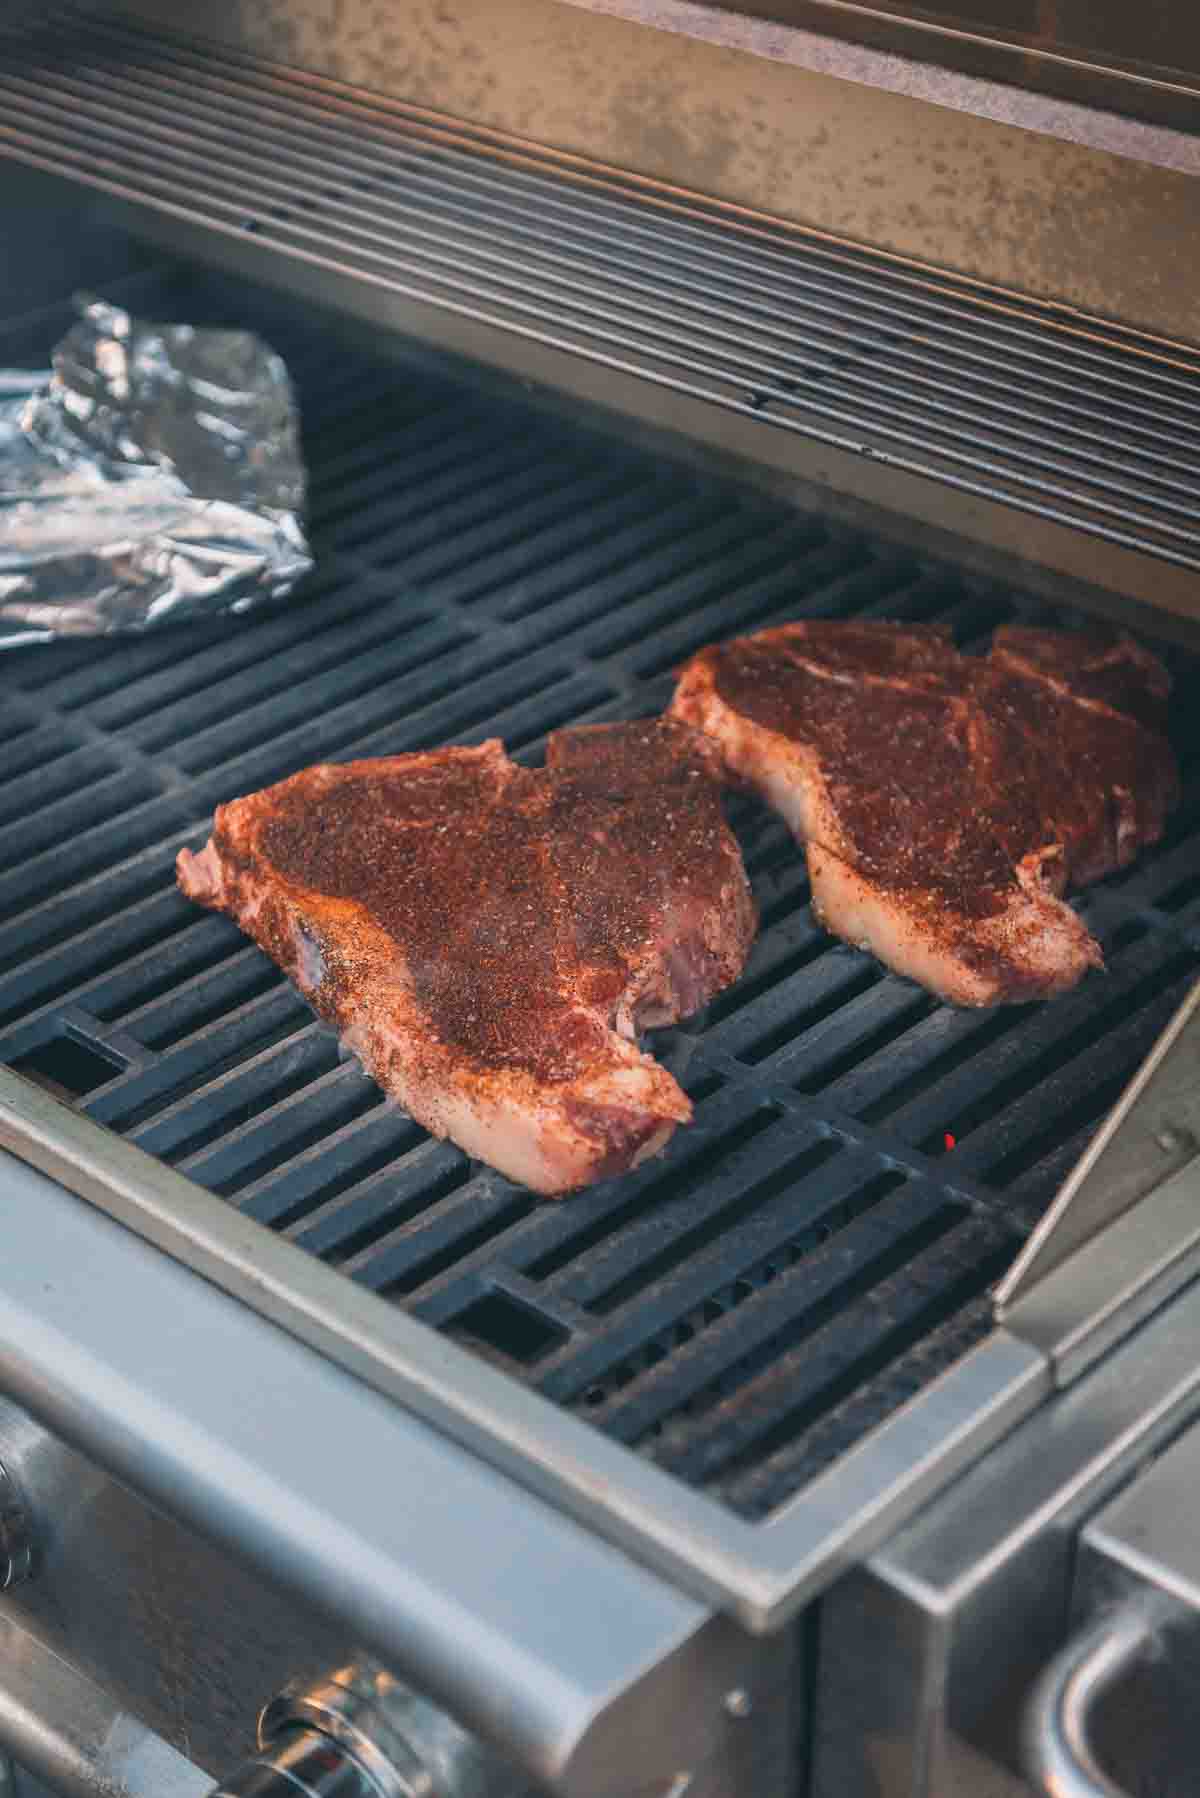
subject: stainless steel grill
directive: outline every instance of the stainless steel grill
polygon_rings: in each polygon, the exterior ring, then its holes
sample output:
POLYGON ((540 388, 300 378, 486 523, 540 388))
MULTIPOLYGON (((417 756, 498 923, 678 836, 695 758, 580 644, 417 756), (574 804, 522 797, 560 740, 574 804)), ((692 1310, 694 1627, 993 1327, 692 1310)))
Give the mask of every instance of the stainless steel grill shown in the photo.
MULTIPOLYGON (((1195 232, 1195 143, 1176 131, 938 73, 704 0, 411 0, 218 4, 190 39, 178 0, 9 1, 0 20, 0 221, 15 252, 0 270, 0 365, 42 365, 82 287, 150 316, 254 327, 287 357, 302 400, 316 573, 285 606, 198 627, 0 654, 0 1581, 34 1571, 0 1606, 0 1748, 74 1798, 185 1798, 327 1785, 637 1798, 999 1798, 978 1752, 1012 1761, 1022 1727, 1046 1791, 1093 1752, 1139 1796, 1195 1753, 1190 1730, 1131 1729, 1128 1689, 1090 1717, 1079 1686, 1150 1639, 1169 1590, 1172 1650, 1133 1676, 1187 1673, 1185 1597, 1200 1611, 1200 1557, 1187 1497, 1196 1484, 1200 941, 1200 353, 982 280, 983 275, 1194 338, 1184 267, 1195 232), (1011 619, 1075 627, 1099 608, 1156 643, 1174 673, 1183 800, 1164 842, 1077 900, 1107 964, 1052 1005, 956 1013, 818 928, 797 846, 748 798, 730 802, 763 921, 745 976, 703 1013, 651 1042, 694 1099, 696 1119, 651 1166, 555 1205, 423 1134, 369 1082, 260 951, 175 890, 175 852, 204 840, 215 805, 317 761, 500 736, 530 764, 559 725, 656 713, 680 661, 704 642, 792 617, 939 619, 970 650, 1011 619), (443 104, 631 165, 615 168, 428 109, 443 104), (1106 1618, 1050 1668, 1072 1612, 1106 1618)), ((1064 0, 1042 22, 1055 42, 1079 37, 1064 0)))
MULTIPOLYGON (((1002 618, 1047 615, 1030 601, 505 405, 472 397, 431 372, 390 372, 327 348, 302 315, 240 289, 235 304, 286 353, 302 387, 319 574, 286 615, 116 645, 70 644, 9 656, 1 669, 8 760, 0 798, 1 1057, 76 1094, 88 1114, 747 1519, 766 1517, 987 1333, 988 1292, 1200 967, 1200 842, 1193 784, 1170 840, 1131 872, 1084 896, 1082 908, 1109 955, 1109 973, 1052 1006, 993 1014, 956 1013, 824 935, 811 916, 802 862, 779 823, 745 804, 738 817, 765 926, 742 982, 657 1046, 697 1102, 697 1120, 662 1161, 602 1190, 549 1207, 433 1140, 385 1104, 274 968, 225 921, 199 914, 173 890, 175 849, 201 841, 214 805, 313 761, 501 734, 518 754, 536 758, 547 731, 568 720, 644 714, 666 700, 671 666, 713 635, 799 614, 940 618, 977 646, 1002 618)), ((229 306, 217 284, 184 272, 141 286, 145 308, 220 318, 229 306)), ((1195 677, 1188 658, 1173 652, 1185 715, 1195 677)))

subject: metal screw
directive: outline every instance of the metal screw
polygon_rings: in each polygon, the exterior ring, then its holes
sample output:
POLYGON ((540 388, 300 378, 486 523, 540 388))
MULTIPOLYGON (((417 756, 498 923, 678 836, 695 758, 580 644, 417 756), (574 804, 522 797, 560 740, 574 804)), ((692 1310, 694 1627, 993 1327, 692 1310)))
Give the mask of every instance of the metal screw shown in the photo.
POLYGON ((753 1706, 749 1694, 742 1688, 734 1688, 727 1693, 723 1700, 723 1708, 730 1717, 739 1720, 744 1720, 752 1714, 753 1706))
POLYGON ((1182 1146, 1182 1140, 1177 1131, 1167 1125, 1157 1133, 1155 1139, 1157 1146, 1165 1153, 1170 1153, 1182 1146))

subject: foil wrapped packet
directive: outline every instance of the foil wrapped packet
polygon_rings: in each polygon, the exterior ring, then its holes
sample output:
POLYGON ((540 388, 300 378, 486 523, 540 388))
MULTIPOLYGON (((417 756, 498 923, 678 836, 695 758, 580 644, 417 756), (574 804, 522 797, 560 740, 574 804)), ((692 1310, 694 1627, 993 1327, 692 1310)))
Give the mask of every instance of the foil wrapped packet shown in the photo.
POLYGON ((54 351, 52 374, 0 370, 0 649, 71 636, 114 634, 235 612, 285 595, 313 564, 301 525, 304 491, 297 411, 284 362, 249 332, 147 324, 100 300, 80 300, 80 319, 54 351))

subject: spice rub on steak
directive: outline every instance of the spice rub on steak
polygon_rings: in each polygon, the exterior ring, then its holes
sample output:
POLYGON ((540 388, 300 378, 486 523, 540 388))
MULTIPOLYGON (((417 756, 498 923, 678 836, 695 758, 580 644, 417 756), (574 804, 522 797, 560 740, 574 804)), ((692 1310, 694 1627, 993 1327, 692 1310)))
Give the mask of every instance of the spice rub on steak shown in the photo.
POLYGON ((179 855, 178 882, 191 899, 230 914, 294 980, 374 1078, 424 1126, 540 1193, 558 1194, 625 1171, 658 1150, 691 1114, 691 1103, 669 1072, 636 1046, 636 1033, 692 1013, 739 975, 757 922, 739 848, 721 813, 719 759, 706 739, 675 722, 656 721, 565 730, 550 738, 545 769, 527 769, 509 759, 500 742, 307 769, 276 785, 218 808, 211 839, 201 853, 179 855))
POLYGON ((701 650, 681 672, 670 715, 705 731, 720 749, 730 776, 755 788, 806 845, 814 910, 826 927, 952 1002, 975 1006, 1046 998, 1069 988, 1102 959, 1099 946, 1061 895, 1126 864, 1159 835, 1178 796, 1178 771, 1164 733, 1169 680, 1161 664, 1124 634, 1101 630, 1084 635, 1013 626, 997 630, 987 657, 961 655, 939 626, 817 621, 791 624, 701 650))

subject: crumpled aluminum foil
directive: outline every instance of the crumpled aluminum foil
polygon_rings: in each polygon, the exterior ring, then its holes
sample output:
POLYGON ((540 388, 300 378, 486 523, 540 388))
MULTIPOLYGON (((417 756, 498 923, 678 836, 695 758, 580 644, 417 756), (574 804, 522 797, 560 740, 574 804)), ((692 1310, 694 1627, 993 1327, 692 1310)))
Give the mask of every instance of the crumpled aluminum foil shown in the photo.
POLYGON ((68 636, 106 635, 213 616, 284 596, 313 565, 300 521, 305 492, 296 407, 284 362, 249 332, 147 324, 100 300, 79 300, 80 318, 54 352, 52 375, 0 370, 0 649, 68 636))

